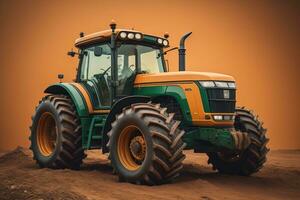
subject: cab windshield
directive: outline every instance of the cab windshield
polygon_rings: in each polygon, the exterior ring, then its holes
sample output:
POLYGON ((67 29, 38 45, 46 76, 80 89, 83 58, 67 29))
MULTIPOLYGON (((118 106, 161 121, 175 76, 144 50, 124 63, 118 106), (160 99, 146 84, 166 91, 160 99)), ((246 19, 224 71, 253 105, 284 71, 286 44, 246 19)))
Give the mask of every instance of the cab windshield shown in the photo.
POLYGON ((123 44, 117 49, 118 55, 118 63, 119 73, 125 70, 122 69, 124 68, 128 68, 132 71, 136 71, 137 70, 143 73, 155 73, 164 72, 164 67, 162 58, 161 53, 161 49, 148 46, 133 44, 123 44))

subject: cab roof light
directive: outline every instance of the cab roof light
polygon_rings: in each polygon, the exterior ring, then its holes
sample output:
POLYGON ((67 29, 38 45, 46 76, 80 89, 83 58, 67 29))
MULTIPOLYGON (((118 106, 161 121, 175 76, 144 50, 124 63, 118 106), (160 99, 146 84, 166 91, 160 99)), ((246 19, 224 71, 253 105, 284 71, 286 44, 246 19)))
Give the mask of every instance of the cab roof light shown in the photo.
POLYGON ((120 31, 119 37, 122 39, 138 40, 141 40, 143 37, 144 36, 140 33, 130 32, 126 32, 122 31, 121 33, 120 31))

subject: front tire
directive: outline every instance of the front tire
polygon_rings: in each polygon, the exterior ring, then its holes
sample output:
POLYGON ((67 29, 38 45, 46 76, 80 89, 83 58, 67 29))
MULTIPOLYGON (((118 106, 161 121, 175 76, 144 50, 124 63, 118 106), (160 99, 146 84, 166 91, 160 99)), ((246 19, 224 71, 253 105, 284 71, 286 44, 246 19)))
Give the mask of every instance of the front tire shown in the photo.
POLYGON ((43 98, 40 102, 32 119, 31 134, 29 138, 31 143, 30 149, 32 150, 34 158, 40 167, 45 167, 57 169, 69 168, 72 169, 79 169, 83 159, 85 156, 81 142, 82 140, 80 123, 76 113, 75 107, 72 101, 67 96, 57 95, 50 95, 43 98))
POLYGON ((217 170, 221 173, 243 175, 250 175, 254 173, 259 171, 263 166, 266 161, 266 155, 269 150, 266 146, 269 140, 266 136, 266 129, 263 128, 262 123, 258 119, 251 111, 246 109, 244 108, 237 108, 236 111, 235 125, 235 130, 246 133, 250 139, 250 145, 245 150, 241 151, 230 151, 216 152, 208 153, 209 158, 208 163, 213 165, 213 169, 217 170))
POLYGON ((110 157, 113 168, 119 176, 120 180, 133 183, 140 184, 155 185, 164 183, 172 180, 179 175, 179 172, 183 166, 182 161, 186 158, 182 151, 185 147, 185 143, 182 142, 181 138, 185 133, 178 128, 180 122, 173 120, 174 114, 169 114, 166 112, 166 108, 161 108, 159 104, 143 103, 137 103, 123 109, 123 112, 118 115, 112 125, 112 130, 108 133, 109 139, 108 146, 110 150, 109 159, 110 157))

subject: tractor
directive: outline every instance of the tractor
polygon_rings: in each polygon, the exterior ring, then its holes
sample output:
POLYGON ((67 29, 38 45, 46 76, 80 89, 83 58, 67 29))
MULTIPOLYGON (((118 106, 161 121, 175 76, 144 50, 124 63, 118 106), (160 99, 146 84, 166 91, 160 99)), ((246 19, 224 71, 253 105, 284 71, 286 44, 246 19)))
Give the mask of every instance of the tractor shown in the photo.
POLYGON ((220 173, 247 176, 256 172, 261 169, 266 161, 266 155, 269 150, 266 146, 268 139, 263 124, 251 110, 236 106, 236 87, 235 80, 232 76, 216 73, 185 71, 185 40, 190 36, 192 32, 186 34, 181 38, 179 47, 170 48, 167 34, 161 37, 134 30, 116 28, 116 23, 112 22, 109 29, 88 35, 81 33, 79 38, 75 42, 75 47, 79 50, 67 52, 72 57, 77 56, 79 60, 75 82, 66 83, 62 82, 63 74, 58 74, 59 82, 48 87, 44 91, 45 95, 36 108, 32 121, 30 137, 30 148, 33 152, 33 157, 41 168, 64 169, 80 169, 87 150, 99 149, 108 156, 114 173, 118 176, 120 181, 137 184, 156 185, 167 183, 172 181, 180 175, 185 157, 184 150, 192 150, 196 153, 206 153, 208 157, 208 163, 220 173), (167 53, 178 48, 179 60, 179 67, 177 72, 169 72, 169 65, 165 58, 167 53))

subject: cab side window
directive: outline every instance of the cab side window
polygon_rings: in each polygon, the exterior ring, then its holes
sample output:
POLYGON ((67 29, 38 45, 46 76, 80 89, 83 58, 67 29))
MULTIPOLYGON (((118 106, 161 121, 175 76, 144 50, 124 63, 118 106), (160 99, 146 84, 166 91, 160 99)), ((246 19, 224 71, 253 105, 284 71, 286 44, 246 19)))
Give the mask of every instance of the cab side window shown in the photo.
POLYGON ((94 75, 100 74, 106 71, 110 71, 111 61, 111 51, 110 47, 106 44, 101 45, 93 46, 83 50, 83 54, 81 72, 81 80, 85 80, 92 79, 94 75))
POLYGON ((121 97, 129 95, 132 93, 133 83, 135 78, 136 72, 136 65, 137 67, 136 58, 136 49, 134 45, 122 45, 118 50, 118 78, 119 84, 117 88, 117 98, 121 98, 121 97))
POLYGON ((81 65, 81 71, 80 78, 85 87, 88 91, 92 102, 95 109, 98 109, 104 106, 110 106, 110 89, 109 85, 111 78, 111 48, 106 44, 100 44, 92 46, 82 50, 83 55, 81 65))

